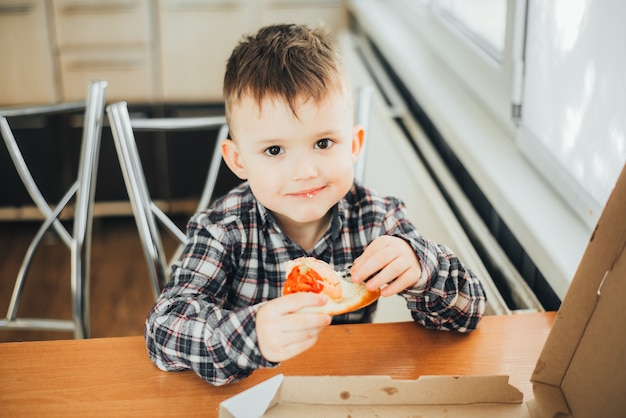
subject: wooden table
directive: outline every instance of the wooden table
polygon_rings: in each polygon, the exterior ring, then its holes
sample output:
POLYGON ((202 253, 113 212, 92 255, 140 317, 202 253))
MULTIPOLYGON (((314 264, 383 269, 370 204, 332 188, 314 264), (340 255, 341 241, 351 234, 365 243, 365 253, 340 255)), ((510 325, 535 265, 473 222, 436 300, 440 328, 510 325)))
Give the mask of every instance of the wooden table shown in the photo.
POLYGON ((475 375, 498 374, 509 375, 511 383, 525 393, 525 399, 532 397, 532 387, 529 380, 556 313, 531 313, 508 316, 488 316, 483 319, 478 329, 468 335, 427 330, 412 322, 332 326, 323 331, 318 342, 313 348, 273 369, 258 370, 245 380, 222 387, 215 387, 203 381, 192 372, 161 372, 149 361, 142 336, 132 337, 0 344, 0 416, 152 416, 216 416, 221 401, 278 373, 289 375, 388 375, 397 379, 414 379, 422 375, 475 375))

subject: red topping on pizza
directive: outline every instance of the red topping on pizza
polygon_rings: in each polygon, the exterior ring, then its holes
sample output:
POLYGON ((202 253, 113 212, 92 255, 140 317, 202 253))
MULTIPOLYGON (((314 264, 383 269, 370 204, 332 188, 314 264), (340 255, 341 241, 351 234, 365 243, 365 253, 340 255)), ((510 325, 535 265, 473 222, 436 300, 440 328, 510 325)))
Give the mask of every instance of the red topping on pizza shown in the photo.
POLYGON ((304 257, 288 262, 288 272, 284 287, 283 294, 287 294, 299 292, 304 292, 325 293, 330 299, 339 300, 343 297, 339 278, 334 270, 326 263, 311 257, 304 257))

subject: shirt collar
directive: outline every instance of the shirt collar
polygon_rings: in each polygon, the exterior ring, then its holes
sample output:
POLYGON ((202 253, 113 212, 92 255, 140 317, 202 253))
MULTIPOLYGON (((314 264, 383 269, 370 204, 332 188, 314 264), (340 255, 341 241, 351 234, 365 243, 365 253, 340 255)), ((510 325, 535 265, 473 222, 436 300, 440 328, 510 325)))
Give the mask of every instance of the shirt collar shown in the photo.
MULTIPOLYGON (((344 198, 331 209, 331 219, 330 226, 326 233, 323 235, 322 240, 330 234, 330 238, 334 240, 338 238, 341 232, 345 218, 345 206, 347 203, 345 198, 344 198)), ((283 234, 282 230, 270 210, 263 205, 254 197, 259 215, 262 220, 262 227, 267 230, 271 229, 283 234)))

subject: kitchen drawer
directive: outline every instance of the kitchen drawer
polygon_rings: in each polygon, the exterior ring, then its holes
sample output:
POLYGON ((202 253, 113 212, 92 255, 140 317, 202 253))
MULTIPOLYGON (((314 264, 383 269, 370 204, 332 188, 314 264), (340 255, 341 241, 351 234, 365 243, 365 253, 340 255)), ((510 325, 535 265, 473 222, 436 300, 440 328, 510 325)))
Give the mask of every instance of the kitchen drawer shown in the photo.
POLYGON ((86 88, 91 80, 98 79, 106 80, 108 84, 107 91, 107 101, 115 101, 122 100, 138 103, 146 103, 154 100, 154 78, 152 66, 152 55, 147 48, 122 47, 108 48, 102 48, 74 49, 61 52, 60 59, 63 100, 68 101, 83 99, 86 93, 86 88))
POLYGON ((147 44, 151 42, 151 27, 150 2, 146 0, 53 0, 53 7, 57 39, 57 43, 59 47, 94 45, 147 44))
POLYGON ((222 84, 226 61, 235 45, 244 33, 250 32, 254 18, 250 4, 235 0, 162 0, 159 4, 159 19, 163 102, 222 102, 222 84))
POLYGON ((52 52, 49 43, 49 34, 46 7, 47 2, 37 1, 0 0, 0 56, 2 60, 0 67, 0 106, 6 106, 55 103, 58 99, 57 92, 55 85, 55 71, 52 52))

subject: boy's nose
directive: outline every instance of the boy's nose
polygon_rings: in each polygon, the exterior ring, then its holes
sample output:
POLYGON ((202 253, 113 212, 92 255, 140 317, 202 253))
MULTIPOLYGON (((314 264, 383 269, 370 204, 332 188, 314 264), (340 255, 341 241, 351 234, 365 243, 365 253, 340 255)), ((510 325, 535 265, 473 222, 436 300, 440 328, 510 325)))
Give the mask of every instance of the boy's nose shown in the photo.
POLYGON ((317 176, 317 170, 315 164, 311 161, 307 159, 299 159, 294 163, 293 172, 293 180, 303 180, 312 178, 317 176))

